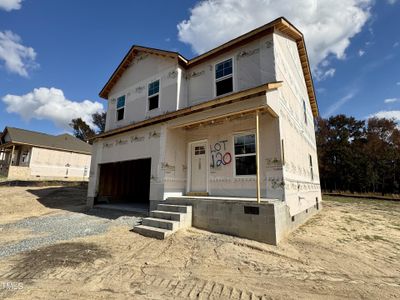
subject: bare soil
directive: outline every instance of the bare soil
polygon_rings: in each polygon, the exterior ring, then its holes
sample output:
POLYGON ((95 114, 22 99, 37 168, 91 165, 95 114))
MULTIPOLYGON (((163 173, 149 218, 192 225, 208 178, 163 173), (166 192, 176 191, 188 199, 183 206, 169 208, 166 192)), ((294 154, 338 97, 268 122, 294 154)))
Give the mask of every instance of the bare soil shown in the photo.
MULTIPOLYGON (((113 226, 105 233, 61 242, 0 259, 0 298, 21 299, 79 299, 308 299, 400 299, 400 204, 396 202, 347 198, 325 197, 322 211, 293 233, 277 247, 234 237, 193 229, 183 230, 163 241, 146 238, 130 231, 130 227, 125 225, 113 226)), ((0 223, 11 223, 25 218, 83 210, 86 192, 82 189, 60 188, 53 190, 42 188, 2 187, 0 191, 0 223)), ((15 239, 9 237, 14 233, 0 234, 0 245, 31 237, 30 231, 15 231, 15 239)))

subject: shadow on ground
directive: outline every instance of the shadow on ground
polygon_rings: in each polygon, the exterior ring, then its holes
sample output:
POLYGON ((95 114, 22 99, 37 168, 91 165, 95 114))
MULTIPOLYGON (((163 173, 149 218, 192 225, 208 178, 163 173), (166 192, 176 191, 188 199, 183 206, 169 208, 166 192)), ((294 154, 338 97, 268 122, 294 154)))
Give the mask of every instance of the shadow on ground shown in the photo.
POLYGON ((78 212, 93 216, 96 216, 100 218, 112 219, 116 219, 123 216, 131 216, 142 217, 146 214, 128 211, 111 209, 99 208, 88 209, 86 206, 87 189, 84 187, 47 187, 40 189, 28 189, 27 191, 37 197, 37 201, 48 208, 66 210, 64 211, 78 212))

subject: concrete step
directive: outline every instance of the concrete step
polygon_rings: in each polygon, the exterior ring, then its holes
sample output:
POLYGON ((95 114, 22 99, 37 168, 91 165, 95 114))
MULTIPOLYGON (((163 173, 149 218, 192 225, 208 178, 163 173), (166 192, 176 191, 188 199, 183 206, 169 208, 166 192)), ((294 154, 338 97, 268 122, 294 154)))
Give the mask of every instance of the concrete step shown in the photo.
POLYGON ((185 220, 184 219, 184 213, 173 212, 157 210, 155 210, 150 212, 150 217, 168 220, 181 221, 185 220))
POLYGON ((138 225, 133 228, 133 231, 140 234, 144 236, 150 237, 158 239, 164 239, 173 233, 173 231, 171 230, 159 228, 152 227, 144 225, 138 225))
POLYGON ((157 209, 157 210, 164 211, 174 212, 185 213, 191 213, 192 211, 192 206, 179 205, 169 204, 158 204, 157 209))
POLYGON ((170 230, 175 231, 180 228, 180 222, 178 221, 168 220, 157 218, 147 217, 142 220, 142 225, 159 228, 166 229, 170 230))

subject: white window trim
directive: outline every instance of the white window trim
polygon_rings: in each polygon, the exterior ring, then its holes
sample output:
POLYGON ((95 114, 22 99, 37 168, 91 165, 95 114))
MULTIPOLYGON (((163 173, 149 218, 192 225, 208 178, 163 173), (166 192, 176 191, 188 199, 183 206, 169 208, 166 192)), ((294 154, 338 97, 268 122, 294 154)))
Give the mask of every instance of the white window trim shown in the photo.
POLYGON ((156 111, 160 111, 161 107, 161 78, 157 78, 148 82, 147 86, 146 95, 147 93, 146 108, 146 115, 148 115, 148 114, 156 111), (159 89, 158 93, 152 94, 154 95, 149 96, 149 85, 154 82, 157 82, 155 81, 159 81, 159 89), (149 98, 154 96, 158 95, 158 107, 150 110, 149 107, 149 98))
POLYGON ((253 179, 256 178, 256 174, 252 175, 237 175, 236 172, 236 157, 254 156, 258 155, 257 154, 255 150, 254 154, 242 154, 236 155, 235 152, 235 136, 239 136, 254 135, 256 139, 255 129, 254 131, 239 132, 235 132, 232 137, 232 145, 233 169, 233 177, 236 178, 249 178, 253 179))
POLYGON ((126 105, 127 95, 122 95, 118 97, 117 96, 115 105, 116 109, 116 122, 119 122, 124 120, 125 118, 125 111, 126 105), (123 106, 119 108, 117 107, 118 105, 118 99, 124 96, 124 106, 123 106), (122 109, 124 109, 124 111, 123 118, 119 120, 118 119, 118 111, 122 109))
POLYGON ((213 70, 213 79, 214 97, 219 97, 228 95, 235 92, 236 91, 235 74, 236 67, 235 64, 234 56, 230 57, 227 57, 214 63, 213 70), (230 58, 232 61, 232 74, 216 79, 216 65, 225 61, 229 60, 230 58), (223 94, 217 96, 217 91, 216 84, 217 82, 225 79, 229 78, 232 77, 232 91, 227 93, 223 94))

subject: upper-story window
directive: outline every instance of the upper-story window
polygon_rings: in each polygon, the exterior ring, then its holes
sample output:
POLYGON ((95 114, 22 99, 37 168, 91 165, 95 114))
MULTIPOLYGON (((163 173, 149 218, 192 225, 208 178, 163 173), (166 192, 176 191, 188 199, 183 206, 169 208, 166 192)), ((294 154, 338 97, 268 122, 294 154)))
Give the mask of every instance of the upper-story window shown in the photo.
POLYGON ((159 108, 159 90, 160 82, 161 81, 157 80, 150 83, 149 82, 148 89, 148 110, 152 110, 158 108, 159 108))
POLYGON ((117 100, 116 113, 117 111, 117 121, 119 121, 123 119, 124 118, 125 102, 125 95, 120 97, 117 100))
POLYGON ((216 96, 219 96, 233 91, 233 70, 232 59, 229 59, 215 65, 215 76, 216 92, 216 96))
POLYGON ((307 116, 306 103, 304 99, 303 100, 303 107, 304 121, 307 126, 307 116))

